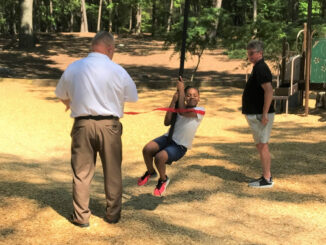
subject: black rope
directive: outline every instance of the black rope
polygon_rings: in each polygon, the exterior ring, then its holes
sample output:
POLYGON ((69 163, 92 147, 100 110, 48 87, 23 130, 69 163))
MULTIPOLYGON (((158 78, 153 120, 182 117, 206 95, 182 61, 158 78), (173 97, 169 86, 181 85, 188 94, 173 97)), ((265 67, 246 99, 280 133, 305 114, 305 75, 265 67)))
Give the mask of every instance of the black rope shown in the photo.
MULTIPOLYGON (((187 31, 188 25, 188 17, 190 5, 190 0, 185 0, 184 19, 183 27, 182 40, 181 53, 180 58, 179 77, 181 76, 182 77, 183 76, 184 68, 184 64, 186 48, 187 31)), ((171 121, 171 125, 169 131, 168 137, 168 141, 171 142, 173 133, 174 131, 177 115, 177 113, 173 113, 172 116, 171 121)), ((178 102, 177 100, 175 107, 176 108, 178 108, 178 102)))

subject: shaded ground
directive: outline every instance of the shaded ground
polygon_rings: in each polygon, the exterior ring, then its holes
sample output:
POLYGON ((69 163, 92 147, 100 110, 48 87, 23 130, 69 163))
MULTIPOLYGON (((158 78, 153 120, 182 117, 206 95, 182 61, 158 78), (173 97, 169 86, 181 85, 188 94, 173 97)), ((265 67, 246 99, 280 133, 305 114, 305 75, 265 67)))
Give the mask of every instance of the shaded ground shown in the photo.
MULTIPOLYGON (((0 66, 3 70, 0 73, 0 77, 26 78, 37 79, 59 79, 63 71, 69 64, 75 60, 86 56, 89 51, 89 45, 94 33, 83 34, 82 36, 78 33, 70 33, 48 34, 38 34, 39 42, 35 48, 27 52, 17 49, 17 43, 12 41, 8 38, 0 37, 0 47, 2 51, 0 54, 0 66)), ((163 41, 154 40, 150 37, 144 37, 140 38, 136 37, 116 37, 116 52, 114 57, 114 61, 124 66, 131 75, 135 81, 143 85, 150 84, 149 82, 155 82, 157 87, 165 87, 174 79, 178 76, 179 62, 179 54, 173 55, 172 49, 162 50, 163 41)), ((245 79, 245 70, 241 69, 242 61, 238 60, 230 61, 223 55, 221 50, 207 51, 201 61, 196 77, 197 83, 203 82, 231 84, 238 86, 242 86, 245 79)), ((186 62, 184 75, 185 79, 190 78, 193 69, 197 60, 193 59, 189 56, 186 62)))

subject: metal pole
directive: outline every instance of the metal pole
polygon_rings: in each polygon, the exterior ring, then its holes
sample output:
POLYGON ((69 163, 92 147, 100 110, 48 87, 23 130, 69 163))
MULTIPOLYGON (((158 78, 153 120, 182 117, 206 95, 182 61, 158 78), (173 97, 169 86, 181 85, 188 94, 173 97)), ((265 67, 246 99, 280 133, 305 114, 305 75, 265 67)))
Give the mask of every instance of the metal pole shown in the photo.
POLYGON ((309 112, 309 91, 310 77, 311 53, 311 20, 312 4, 312 0, 308 0, 308 17, 307 24, 306 43, 306 69, 305 80, 305 116, 308 116, 309 112))
MULTIPOLYGON (((184 68, 184 64, 186 49, 187 30, 188 24, 188 17, 190 5, 190 0, 185 0, 184 16, 183 31, 182 38, 182 42, 180 58, 179 77, 181 76, 182 77, 183 76, 184 68)), ((175 113, 173 113, 171 121, 171 125, 169 131, 168 137, 168 141, 171 141, 174 130, 177 114, 175 113)), ((175 107, 176 108, 178 108, 178 102, 177 100, 175 107)))

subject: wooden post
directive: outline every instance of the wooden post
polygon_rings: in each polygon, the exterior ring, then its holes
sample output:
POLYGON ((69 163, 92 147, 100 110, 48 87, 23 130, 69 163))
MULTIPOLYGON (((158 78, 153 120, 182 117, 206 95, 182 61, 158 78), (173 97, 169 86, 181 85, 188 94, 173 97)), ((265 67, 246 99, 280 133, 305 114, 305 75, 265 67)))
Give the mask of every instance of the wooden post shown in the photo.
POLYGON ((309 93, 310 75, 311 55, 311 20, 312 4, 312 0, 308 0, 308 18, 307 23, 306 42, 306 69, 305 80, 305 116, 308 116, 309 112, 309 93))

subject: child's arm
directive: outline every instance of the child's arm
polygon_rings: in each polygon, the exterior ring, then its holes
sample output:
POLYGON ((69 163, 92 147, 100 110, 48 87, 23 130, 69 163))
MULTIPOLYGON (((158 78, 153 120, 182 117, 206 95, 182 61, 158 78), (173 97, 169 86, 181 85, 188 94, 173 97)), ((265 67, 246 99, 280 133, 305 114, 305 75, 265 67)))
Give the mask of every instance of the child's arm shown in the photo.
MULTIPOLYGON (((165 126, 169 126, 171 123, 173 112, 169 111, 167 111, 165 115, 164 124, 165 126)), ((169 108, 173 108, 174 109, 179 96, 177 90, 173 96, 173 97, 169 106, 169 108)))
MULTIPOLYGON (((180 79, 177 83, 177 89, 179 93, 178 104, 178 108, 180 109, 184 109, 186 108, 185 103, 185 98, 184 87, 184 83, 181 76, 180 75, 180 79)), ((179 114, 181 114, 180 112, 179 114)))
MULTIPOLYGON (((180 77, 180 81, 179 79, 177 86, 179 93, 178 108, 180 109, 184 109, 186 108, 185 101, 184 83, 182 79, 182 77, 180 77)), ((185 117, 197 117, 197 113, 195 112, 179 112, 179 114, 185 117)))

